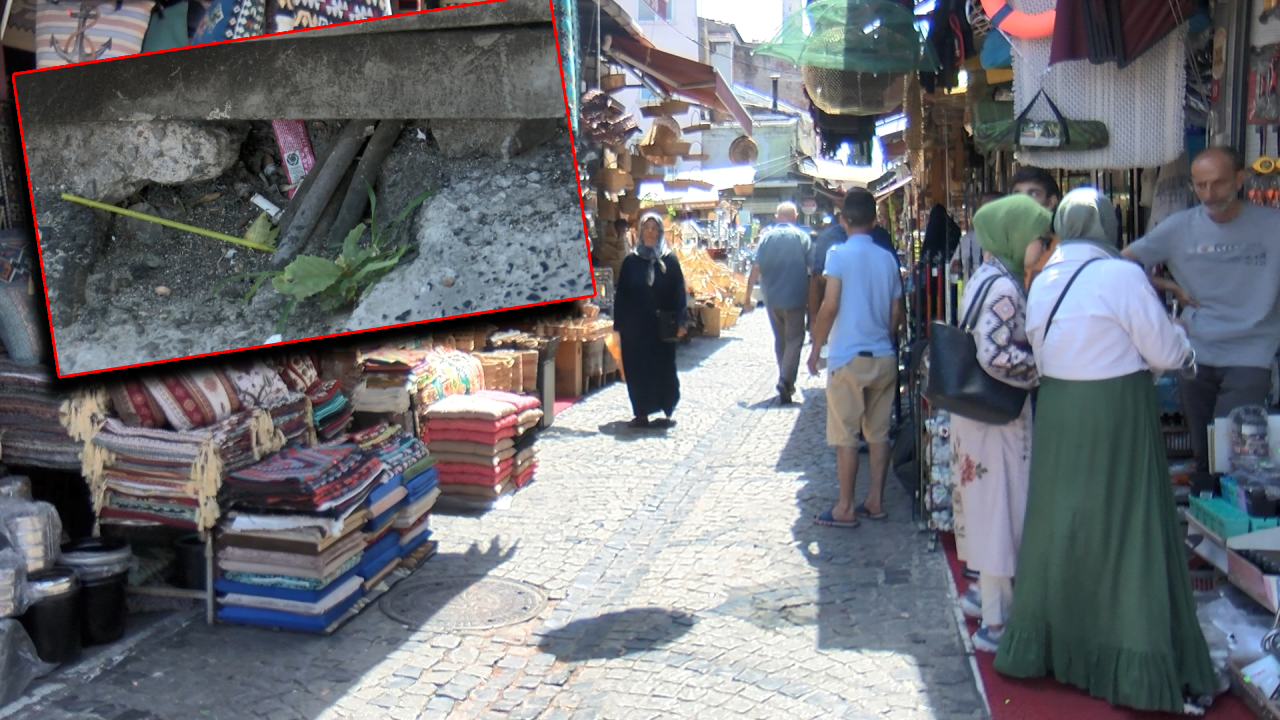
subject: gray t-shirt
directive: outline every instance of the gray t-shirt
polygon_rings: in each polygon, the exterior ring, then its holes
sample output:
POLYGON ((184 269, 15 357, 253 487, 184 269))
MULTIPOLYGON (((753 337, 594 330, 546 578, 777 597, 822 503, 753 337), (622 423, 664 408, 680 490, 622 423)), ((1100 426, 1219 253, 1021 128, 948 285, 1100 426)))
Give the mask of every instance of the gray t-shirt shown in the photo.
POLYGON ((760 283, 766 306, 772 309, 799 309, 807 306, 810 263, 810 240, 806 232, 791 224, 780 224, 764 233, 756 252, 755 261, 759 267, 760 283))
POLYGON ((1147 268, 1163 263, 1200 307, 1187 309, 1183 315, 1189 327, 1189 338, 1201 364, 1213 366, 1271 367, 1280 341, 1280 211, 1246 203, 1235 220, 1220 225, 1209 218, 1202 205, 1173 214, 1128 248, 1147 268))

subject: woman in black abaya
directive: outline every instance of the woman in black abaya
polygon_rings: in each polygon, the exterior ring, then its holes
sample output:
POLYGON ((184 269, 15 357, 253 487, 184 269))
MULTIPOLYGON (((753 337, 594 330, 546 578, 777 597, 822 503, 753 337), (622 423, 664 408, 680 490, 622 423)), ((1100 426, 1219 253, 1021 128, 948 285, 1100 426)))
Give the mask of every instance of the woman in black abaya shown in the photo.
POLYGON ((665 427, 672 424, 670 418, 679 399, 679 384, 676 365, 676 340, 686 334, 687 300, 684 278, 677 259, 664 240, 663 224, 659 216, 651 213, 643 217, 640 224, 639 241, 632 253, 625 258, 616 283, 614 308, 615 328, 620 333, 623 370, 634 415, 629 427, 665 427), (675 338, 663 340, 659 316, 669 317, 673 315, 678 326, 675 338), (666 417, 650 423, 649 417, 661 411, 666 417))

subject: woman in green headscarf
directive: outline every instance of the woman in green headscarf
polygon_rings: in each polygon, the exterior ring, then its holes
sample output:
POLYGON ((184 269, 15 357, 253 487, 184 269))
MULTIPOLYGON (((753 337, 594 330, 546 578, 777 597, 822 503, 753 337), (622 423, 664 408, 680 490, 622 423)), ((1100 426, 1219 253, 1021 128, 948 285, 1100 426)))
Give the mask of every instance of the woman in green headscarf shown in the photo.
POLYGON ((1028 292, 1026 329, 1041 377, 1026 515, 1027 531, 1020 548, 1018 592, 993 666, 999 673, 1020 678, 1052 677, 1113 703, 1142 710, 1201 714, 1218 688, 1196 612, 1182 535, 1174 502, 1152 373, 1194 369, 1194 355, 1184 332, 1172 322, 1141 266, 1120 258, 1115 245, 1118 228, 1113 205, 1094 188, 1080 188, 1064 196, 1054 220, 1060 244, 1028 292))
MULTIPOLYGON (((996 652, 1011 601, 1028 488, 1032 418, 1029 401, 1018 419, 1006 425, 993 425, 951 414, 951 426, 954 528, 959 554, 969 567, 979 573, 979 582, 961 600, 965 613, 983 622, 972 638, 977 651, 996 652)), ((984 370, 995 379, 1018 388, 1033 388, 1038 382, 1038 374, 1025 330, 1026 290, 1023 284, 1024 267, 1037 261, 1044 248, 1039 239, 1051 228, 1051 214, 1028 196, 1014 195, 985 204, 973 217, 974 230, 987 259, 966 284, 959 309, 977 344, 977 359, 984 370)))

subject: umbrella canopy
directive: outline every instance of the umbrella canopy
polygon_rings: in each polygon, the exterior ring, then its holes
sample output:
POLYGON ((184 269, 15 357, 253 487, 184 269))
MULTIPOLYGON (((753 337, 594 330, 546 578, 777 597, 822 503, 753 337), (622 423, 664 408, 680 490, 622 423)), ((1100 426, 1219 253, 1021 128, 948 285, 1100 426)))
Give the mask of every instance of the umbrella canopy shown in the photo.
POLYGON ((893 73, 932 72, 938 69, 937 55, 915 25, 917 17, 895 0, 818 0, 789 16, 776 36, 755 50, 754 54, 780 57, 798 66, 867 73, 893 73))

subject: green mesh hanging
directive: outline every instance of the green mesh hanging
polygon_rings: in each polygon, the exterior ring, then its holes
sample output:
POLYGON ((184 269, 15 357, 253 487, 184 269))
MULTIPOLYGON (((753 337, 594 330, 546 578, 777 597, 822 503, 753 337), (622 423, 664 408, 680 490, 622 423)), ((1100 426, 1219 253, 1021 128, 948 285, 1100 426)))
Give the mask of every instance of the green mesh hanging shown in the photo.
POLYGON ((916 18, 910 11, 893 0, 818 0, 787 17, 776 36, 756 49, 753 54, 774 56, 787 60, 798 66, 877 74, 893 74, 936 71, 939 66, 936 55, 915 24, 916 18))

